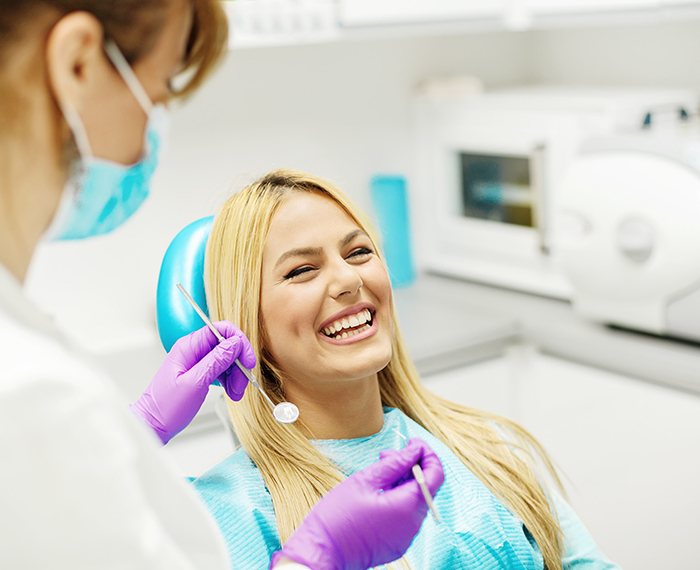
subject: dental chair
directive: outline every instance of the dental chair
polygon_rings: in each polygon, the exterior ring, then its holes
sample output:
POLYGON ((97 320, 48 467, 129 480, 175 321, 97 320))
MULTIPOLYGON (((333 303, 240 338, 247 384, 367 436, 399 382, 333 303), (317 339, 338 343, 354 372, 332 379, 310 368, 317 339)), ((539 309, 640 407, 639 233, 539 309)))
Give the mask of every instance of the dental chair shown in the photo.
MULTIPOLYGON (((204 326, 202 320, 176 287, 177 283, 181 283, 203 310, 208 314, 204 283, 204 263, 206 246, 213 222, 213 217, 209 216, 192 222, 180 231, 173 239, 167 249, 162 262, 158 280, 156 306, 158 335, 165 350, 169 351, 178 339, 204 326)), ((230 419, 224 393, 222 389, 216 396, 214 408, 217 416, 232 438, 236 450, 240 444, 230 419)))

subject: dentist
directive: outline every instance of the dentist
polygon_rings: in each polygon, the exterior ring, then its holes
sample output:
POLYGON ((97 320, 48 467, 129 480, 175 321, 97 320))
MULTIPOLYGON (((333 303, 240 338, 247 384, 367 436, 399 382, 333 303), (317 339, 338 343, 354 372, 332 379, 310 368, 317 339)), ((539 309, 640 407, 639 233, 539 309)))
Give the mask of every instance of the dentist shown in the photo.
MULTIPOLYGON (((245 366, 255 366, 255 357, 244 334, 229 323, 218 323, 226 339, 219 344, 207 329, 201 329, 177 342, 143 394, 129 409, 114 385, 86 364, 23 294, 22 287, 35 249, 41 240, 82 239, 112 231, 128 219, 148 196, 150 179, 156 167, 169 100, 190 93, 199 86, 226 49, 226 20, 217 0, 14 0, 0 3, 0 532, 0 567, 16 569, 223 569, 232 567, 218 530, 200 500, 157 449, 189 424, 203 402, 210 384, 218 377, 229 395, 239 400, 248 384, 232 364, 237 357, 245 366), (172 89, 172 79, 187 70, 189 81, 180 92, 172 89)), ((420 462, 433 495, 444 479, 439 460, 425 443, 415 440, 403 450, 386 452, 377 463, 347 479, 319 502, 274 560, 277 568, 360 569, 395 560, 408 548, 428 510, 410 471, 420 462)))

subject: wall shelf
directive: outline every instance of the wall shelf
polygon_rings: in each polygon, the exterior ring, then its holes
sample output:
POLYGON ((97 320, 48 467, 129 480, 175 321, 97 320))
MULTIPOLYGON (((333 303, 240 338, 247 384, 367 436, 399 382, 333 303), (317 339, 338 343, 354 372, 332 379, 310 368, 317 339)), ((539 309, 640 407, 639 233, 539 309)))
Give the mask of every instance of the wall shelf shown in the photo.
POLYGON ((467 2, 460 0, 326 0, 233 0, 223 2, 231 24, 230 47, 234 49, 317 44, 389 38, 564 28, 621 25, 645 25, 682 21, 692 18, 700 19, 700 0, 474 0, 467 2))

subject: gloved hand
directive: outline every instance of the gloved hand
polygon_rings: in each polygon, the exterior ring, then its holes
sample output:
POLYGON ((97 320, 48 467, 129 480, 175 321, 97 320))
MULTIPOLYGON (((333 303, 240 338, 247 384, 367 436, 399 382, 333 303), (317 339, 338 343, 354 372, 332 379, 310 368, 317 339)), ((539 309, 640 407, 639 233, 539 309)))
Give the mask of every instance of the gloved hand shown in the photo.
POLYGON ((433 497, 445 479, 440 459, 424 441, 414 437, 402 451, 383 451, 378 462, 356 473, 330 491, 322 500, 317 503, 280 551, 273 555, 271 566, 284 559, 303 564, 314 570, 362 570, 396 560, 404 554, 419 530, 428 510, 424 497, 412 474, 411 467, 418 463, 423 469, 427 486, 433 497))
POLYGON ((151 382, 141 396, 131 407, 132 411, 153 428, 164 444, 187 426, 192 420, 204 402, 210 385, 218 378, 230 398, 236 401, 241 399, 249 381, 233 362, 238 358, 244 367, 253 368, 257 362, 249 341, 241 331, 228 321, 213 323, 225 340, 219 343, 216 337, 206 326, 178 340, 173 346, 151 382))

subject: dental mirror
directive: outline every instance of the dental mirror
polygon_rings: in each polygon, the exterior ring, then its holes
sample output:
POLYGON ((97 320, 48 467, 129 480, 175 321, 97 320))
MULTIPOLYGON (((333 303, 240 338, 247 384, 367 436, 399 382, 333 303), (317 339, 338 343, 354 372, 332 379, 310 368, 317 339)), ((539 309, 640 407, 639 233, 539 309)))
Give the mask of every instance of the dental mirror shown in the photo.
MULTIPOLYGON (((276 405, 266 393, 249 370, 245 367, 236 358, 235 363, 241 372, 245 375, 248 380, 262 395, 270 407, 274 417, 279 423, 288 424, 294 423, 299 418, 299 411, 296 405, 290 402, 282 402, 276 405)), ((176 286, 207 326, 214 334, 220 343, 224 338, 214 326, 208 317, 191 296, 179 282, 176 286)))

